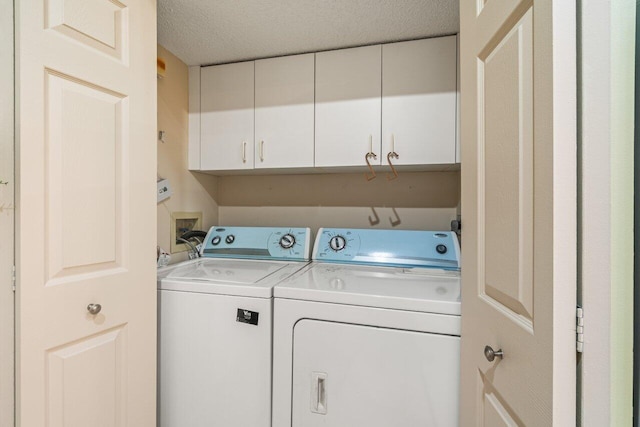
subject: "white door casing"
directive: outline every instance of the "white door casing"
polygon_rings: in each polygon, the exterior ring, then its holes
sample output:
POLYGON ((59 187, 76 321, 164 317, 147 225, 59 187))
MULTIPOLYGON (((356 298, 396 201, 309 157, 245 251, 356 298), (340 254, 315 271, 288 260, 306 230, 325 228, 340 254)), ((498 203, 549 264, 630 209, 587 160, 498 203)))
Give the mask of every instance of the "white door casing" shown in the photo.
POLYGON ((493 0, 488 2, 461 2, 461 78, 462 104, 462 213, 464 225, 462 277, 461 426, 555 425, 562 426, 575 425, 576 380, 575 371, 576 233, 576 12, 574 2, 493 0), (490 363, 482 352, 486 345, 503 350, 505 358, 490 363))
POLYGON ((14 426, 14 294, 12 290, 12 282, 14 259, 14 184, 14 98, 13 94, 14 78, 13 35, 13 0, 3 1, 0 10, 0 93, 4 94, 0 98, 0 182, 0 250, 0 426, 14 426))
POLYGON ((98 0, 90 3, 79 0, 24 1, 16 2, 17 192, 16 256, 17 274, 17 422, 19 426, 87 426, 97 420, 102 426, 155 426, 156 304, 154 248, 156 228, 155 184, 156 174, 156 0, 98 0), (101 304, 99 314, 88 313, 88 304, 101 304))

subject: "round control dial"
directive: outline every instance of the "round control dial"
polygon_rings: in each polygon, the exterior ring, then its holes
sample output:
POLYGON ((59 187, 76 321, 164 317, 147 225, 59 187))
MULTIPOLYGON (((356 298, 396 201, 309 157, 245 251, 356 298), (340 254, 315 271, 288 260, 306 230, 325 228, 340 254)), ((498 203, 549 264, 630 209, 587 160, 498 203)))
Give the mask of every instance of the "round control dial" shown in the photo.
POLYGON ((333 251, 338 252, 342 250, 346 247, 346 240, 343 236, 337 235, 330 239, 329 244, 330 247, 333 251))
POLYGON ((438 244, 436 247, 436 251, 440 254, 445 254, 447 251, 447 247, 443 244, 438 244))
POLYGON ((216 236, 212 239, 212 243, 214 246, 219 244, 221 240, 220 236, 216 236))
POLYGON ((291 234, 288 233, 281 237, 279 244, 283 249, 288 249, 292 248, 295 244, 296 242, 295 237, 291 234))
POLYGON ((226 235, 225 242, 228 244, 230 244, 234 242, 235 240, 235 236, 233 235, 228 235, 227 237, 226 235))

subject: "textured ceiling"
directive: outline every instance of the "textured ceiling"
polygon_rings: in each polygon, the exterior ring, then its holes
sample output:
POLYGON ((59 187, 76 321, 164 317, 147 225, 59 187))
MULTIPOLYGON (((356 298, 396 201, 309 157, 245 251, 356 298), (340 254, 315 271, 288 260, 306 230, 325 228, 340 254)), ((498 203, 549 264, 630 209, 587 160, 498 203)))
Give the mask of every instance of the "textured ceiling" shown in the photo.
POLYGON ((458 0, 158 0, 158 42, 189 65, 213 64, 299 53, 457 33, 459 27, 458 0))

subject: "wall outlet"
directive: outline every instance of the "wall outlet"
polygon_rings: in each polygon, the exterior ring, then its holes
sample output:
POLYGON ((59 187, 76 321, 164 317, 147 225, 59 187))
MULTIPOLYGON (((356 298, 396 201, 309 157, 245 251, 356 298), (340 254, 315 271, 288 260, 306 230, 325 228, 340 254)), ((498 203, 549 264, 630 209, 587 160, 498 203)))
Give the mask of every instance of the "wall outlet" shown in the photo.
POLYGON ((164 179, 157 181, 157 203, 159 203, 167 199, 168 198, 172 195, 172 191, 169 180, 167 179, 164 179))

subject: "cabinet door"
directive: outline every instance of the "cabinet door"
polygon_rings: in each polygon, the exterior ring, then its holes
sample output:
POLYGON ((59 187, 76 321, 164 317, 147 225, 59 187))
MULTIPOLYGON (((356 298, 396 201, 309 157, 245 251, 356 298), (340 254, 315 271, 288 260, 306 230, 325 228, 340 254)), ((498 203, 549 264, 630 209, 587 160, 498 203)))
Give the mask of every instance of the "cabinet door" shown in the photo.
POLYGON ((403 426, 458 426, 459 364, 460 337, 325 321, 302 319, 295 325, 294 332, 292 395, 292 427, 314 427, 318 426, 345 427, 359 426, 376 427, 403 426))
POLYGON ((380 160, 381 93, 381 45, 372 46, 316 53, 316 115, 315 166, 321 167, 365 165, 365 155, 372 150, 377 156, 377 160, 370 160, 378 165, 380 160))
POLYGON ((254 143, 254 62, 247 62, 221 65, 202 68, 201 75, 201 170, 221 170, 252 169, 254 165, 253 157, 254 143))
POLYGON ((382 62, 382 146, 383 164, 387 163, 387 154, 394 151, 400 156, 392 160, 394 164, 402 165, 455 163, 457 66, 457 57, 456 36, 444 37, 383 45, 382 62))
POLYGON ((313 167, 314 161, 314 54, 301 55, 267 59, 255 61, 255 168, 313 167))

